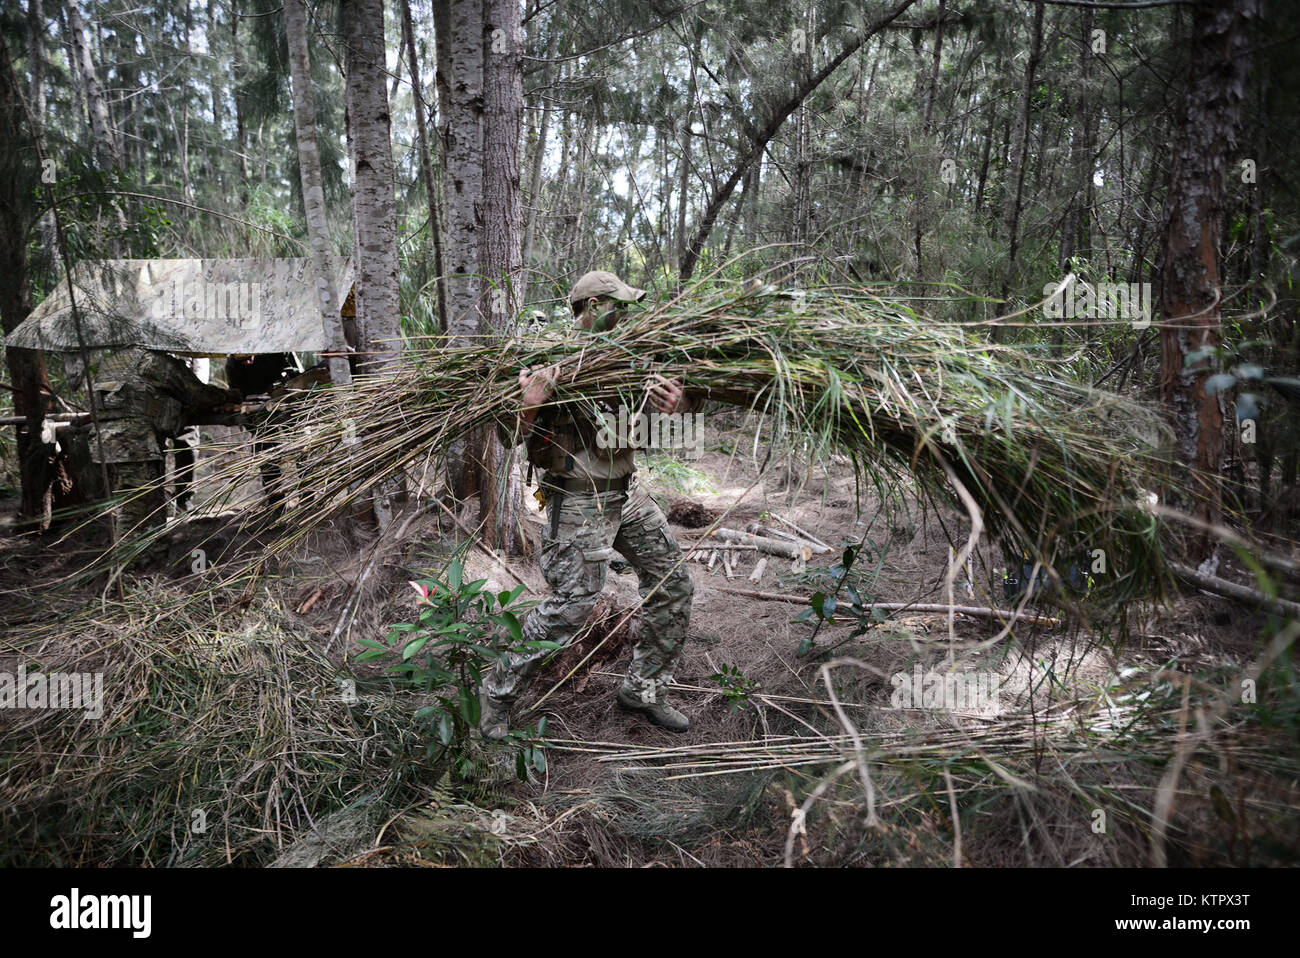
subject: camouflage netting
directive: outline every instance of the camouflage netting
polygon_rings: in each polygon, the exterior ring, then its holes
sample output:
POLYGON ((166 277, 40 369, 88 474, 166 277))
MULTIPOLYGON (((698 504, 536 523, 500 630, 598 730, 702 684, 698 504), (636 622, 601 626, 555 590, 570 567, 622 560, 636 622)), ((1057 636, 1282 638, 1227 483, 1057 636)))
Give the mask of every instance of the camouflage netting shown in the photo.
MULTIPOLYGON (((327 348, 311 259, 160 259, 83 261, 72 270, 72 284, 85 347, 94 349, 132 345, 191 355, 321 351, 327 348)), ((61 281, 44 301, 6 338, 6 346, 70 352, 81 347, 67 283, 61 281)), ((337 298, 342 303, 352 285, 353 264, 347 257, 330 257, 337 298)))

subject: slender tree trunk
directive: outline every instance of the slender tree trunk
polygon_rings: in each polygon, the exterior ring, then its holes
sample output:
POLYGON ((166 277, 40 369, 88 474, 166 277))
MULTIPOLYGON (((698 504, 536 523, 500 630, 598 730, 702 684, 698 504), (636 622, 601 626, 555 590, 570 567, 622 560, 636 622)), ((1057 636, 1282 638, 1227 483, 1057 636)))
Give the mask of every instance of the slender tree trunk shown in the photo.
POLYGON ((77 0, 67 0, 66 7, 70 42, 76 59, 76 68, 80 74, 86 94, 93 142, 98 160, 104 166, 121 166, 121 154, 111 122, 107 105, 91 54, 87 38, 77 5, 77 0))
MULTIPOLYGON (((1019 106, 1016 117, 1008 176, 1007 201, 1005 216, 1005 231, 1008 248, 1008 262, 1000 297, 1006 300, 1016 274, 1020 237, 1020 224, 1030 131, 1032 96, 1036 71, 1041 58, 1044 9, 1044 3, 1040 0, 1036 4, 1031 32, 1030 47, 1022 82, 1019 106)), ((992 340, 997 341, 1002 338, 1002 327, 992 326, 992 340)))
POLYGON ((355 296, 360 346, 370 357, 370 372, 394 366, 400 346, 397 213, 394 187, 389 104, 385 89, 384 14, 382 0, 351 0, 341 7, 346 73, 346 94, 354 172, 352 195, 356 243, 355 296))
POLYGON ((492 291, 486 298, 483 310, 488 332, 499 337, 511 332, 520 304, 522 209, 520 191, 519 149, 523 115, 522 70, 519 8, 515 0, 485 0, 484 10, 488 40, 485 59, 482 205, 483 213, 479 247, 481 275, 492 291))
POLYGON ((483 331, 479 309, 480 283, 477 275, 480 228, 479 204, 482 196, 483 157, 483 28, 481 0, 437 0, 438 4, 451 1, 449 49, 450 102, 446 128, 447 144, 446 183, 448 243, 447 248, 448 329, 453 343, 471 341, 483 331))
POLYGON ((437 313, 439 329, 446 331, 447 324, 446 284, 444 270, 441 217, 439 211, 441 203, 439 187, 432 160, 432 150, 428 131, 427 114, 419 63, 416 50, 409 0, 401 0, 401 9, 412 84, 417 127, 417 144, 429 211, 428 237, 430 253, 436 279, 437 313))
MULTIPOLYGON (((438 74, 441 93, 445 76, 448 104, 445 119, 446 160, 444 168, 447 221, 447 245, 448 342, 452 347, 479 344, 486 330, 481 300, 481 284, 478 273, 483 183, 483 101, 484 35, 482 0, 435 0, 435 9, 445 4, 449 9, 434 19, 448 24, 445 48, 440 35, 438 74)), ((451 493, 458 499, 465 499, 482 490, 486 435, 485 431, 453 445, 449 452, 448 477, 451 493)))
MULTIPOLYGON (((1214 370, 1208 357, 1188 362, 1188 353, 1213 350, 1221 343, 1221 294, 1219 251, 1223 223, 1226 177, 1233 162, 1249 64, 1248 35, 1258 12, 1257 0, 1223 0, 1194 7, 1189 64, 1190 75, 1176 138, 1164 217, 1165 227, 1159 272, 1161 363, 1161 393, 1172 414, 1176 438, 1176 453, 1183 470, 1169 490, 1171 499, 1208 523, 1218 523, 1222 511, 1221 466, 1224 414, 1222 393, 1208 394, 1205 383, 1214 370)), ((1207 533, 1196 533, 1190 544, 1189 558, 1199 560, 1212 546, 1207 533)))
MULTIPOLYGON (((6 334, 13 331, 26 317, 31 307, 25 238, 33 209, 32 191, 36 184, 38 165, 29 144, 36 132, 31 130, 22 102, 21 88, 4 37, 0 35, 0 141, 8 145, 0 153, 0 325, 6 334)), ((48 521, 52 472, 51 448, 41 442, 41 427, 46 404, 41 391, 49 386, 40 352, 9 347, 5 351, 15 416, 26 416, 26 425, 15 427, 21 489, 21 514, 26 517, 48 521)))
POLYGON ((237 86, 241 71, 242 60, 238 38, 239 10, 239 0, 232 0, 231 21, 231 54, 232 94, 234 102, 241 186, 241 206, 246 210, 249 202, 249 182, 248 141, 244 110, 244 99, 240 94, 237 86))
MULTIPOLYGON (((531 268, 533 246, 536 224, 541 204, 541 176, 546 150, 551 117, 553 95, 552 84, 554 62, 558 52, 558 42, 563 22, 566 0, 557 0, 551 20, 546 55, 547 59, 543 69, 540 97, 543 103, 537 138, 534 146, 529 175, 528 204, 526 209, 524 235, 522 246, 522 265, 527 270, 531 268)), ((525 288, 521 303, 527 301, 527 287, 531 282, 526 275, 524 280, 525 288)))
MULTIPOLYGON (((928 149, 930 135, 933 129, 932 121, 941 64, 943 33, 943 21, 945 10, 945 0, 939 0, 931 66, 927 79, 925 104, 922 123, 922 133, 928 149)), ((926 211, 924 201, 925 191, 918 188, 916 192, 916 206, 914 232, 914 249, 917 267, 917 280, 923 279, 922 244, 926 211)))
POLYGON ((66 59, 69 65, 69 85, 72 91, 78 126, 84 124, 86 129, 90 128, 89 118, 82 86, 82 79, 78 66, 78 57, 71 38, 71 31, 68 24, 67 4, 63 3, 56 6, 60 27, 60 35, 66 59))
MULTIPOLYGON (((484 15, 487 43, 484 58, 483 226, 479 248, 480 274, 490 287, 484 303, 485 333, 498 339, 509 336, 522 303, 523 281, 521 254, 522 214, 519 153, 523 116, 522 68, 523 56, 518 0, 484 0, 484 15)), ((523 552, 525 539, 522 528, 522 486, 512 450, 505 448, 493 431, 484 436, 483 474, 479 491, 480 522, 490 546, 514 555, 523 552)))
POLYGON ((42 0, 29 0, 28 6, 29 52, 29 68, 31 72, 31 108, 38 123, 44 123, 46 110, 44 41, 46 24, 42 0))
POLYGON ((332 354, 329 361, 331 383, 343 386, 351 382, 351 370, 346 354, 347 346, 340 314, 341 304, 332 269, 329 264, 330 242, 317 137, 315 100, 311 81, 306 10, 304 0, 283 0, 288 43, 294 120, 301 175, 304 210, 321 304, 323 330, 332 354))

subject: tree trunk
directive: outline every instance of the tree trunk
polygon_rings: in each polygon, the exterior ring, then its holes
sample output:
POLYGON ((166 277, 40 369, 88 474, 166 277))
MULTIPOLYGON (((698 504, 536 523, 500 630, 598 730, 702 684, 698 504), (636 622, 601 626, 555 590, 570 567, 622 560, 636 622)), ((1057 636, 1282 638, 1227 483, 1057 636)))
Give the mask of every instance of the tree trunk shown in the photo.
POLYGON ((31 107, 37 124, 43 124, 46 110, 46 97, 44 81, 45 68, 44 40, 46 23, 41 0, 29 0, 28 7, 29 53, 29 68, 31 72, 31 107))
POLYGON ((384 14, 382 0, 350 0, 341 7, 346 73, 346 96, 353 170, 352 199, 356 243, 355 298, 360 347, 370 364, 368 372, 391 368, 397 361, 400 342, 397 217, 393 173, 389 104, 385 84, 384 14))
MULTIPOLYGON (((1170 487, 1170 499, 1208 524, 1220 521, 1222 494, 1220 477, 1224 414, 1222 393, 1208 394, 1205 387, 1213 368, 1207 354, 1189 364, 1188 353, 1215 349, 1221 340, 1219 244, 1222 232, 1226 175, 1233 159, 1249 64, 1246 46, 1251 23, 1258 15, 1258 0, 1221 0, 1195 6, 1189 62, 1190 76, 1177 133, 1164 214, 1165 225, 1159 272, 1161 363, 1161 393, 1172 414, 1180 472, 1170 487)), ((1189 559, 1203 559, 1211 547, 1207 532, 1200 532, 1189 544, 1189 559)))
POLYGON ((345 385, 351 383, 351 372, 340 314, 341 304, 332 269, 329 265, 330 243, 317 136, 314 91, 311 83, 306 10, 304 0, 284 0, 284 10, 288 42, 294 121, 299 159, 304 210, 321 304, 324 333, 332 354, 329 360, 330 378, 334 385, 345 385))
POLYGON ((439 211, 441 203, 439 187, 432 161, 432 150, 428 134, 427 111, 415 43, 409 0, 400 0, 412 85, 417 127, 417 144, 422 174, 426 190, 429 213, 428 236, 430 253, 434 269, 439 329, 445 331, 447 327, 447 311, 441 217, 439 211))
MULTIPOLYGON (((1005 230, 1008 247, 1008 263, 1001 290, 1001 298, 1006 301, 1016 275, 1016 264, 1020 240, 1019 231, 1028 148, 1031 107, 1036 69, 1041 58, 1044 9, 1044 2, 1040 1, 1036 3, 1031 33, 1030 48, 1023 77, 1019 105, 1016 117, 1011 154, 1005 213, 1005 230)), ((992 338, 995 342, 1003 338, 1002 327, 992 326, 992 338)))
MULTIPOLYGON (((25 236, 33 211, 32 192, 37 183, 35 152, 28 148, 33 136, 23 107, 21 89, 4 38, 0 35, 0 141, 8 145, 0 154, 0 325, 6 334, 14 330, 30 312, 30 285, 27 267, 25 236)), ((40 352, 10 347, 5 350, 15 416, 26 416, 26 425, 16 427, 16 448, 21 484, 21 515, 48 521, 53 449, 40 441, 45 405, 41 390, 49 386, 40 352)))
POLYGON ((483 331, 479 311, 480 283, 477 274, 480 231, 479 204, 482 194, 483 160, 483 59, 484 39, 481 0, 435 0, 439 3, 450 3, 449 69, 449 110, 446 120, 447 160, 445 169, 447 210, 448 330, 452 344, 466 344, 483 331))
POLYGON ((69 66, 69 85, 71 89, 75 112, 77 116, 76 122, 79 126, 84 123, 89 129, 89 120, 79 72, 77 67, 78 59, 72 43, 67 14, 67 3, 56 5, 64 54, 69 66))
POLYGON ((107 106, 91 54, 84 28, 77 6, 77 0, 67 0, 66 7, 70 42, 76 59, 75 68, 80 74, 86 94, 93 142, 98 161, 102 167, 121 166, 121 155, 111 122, 107 106))
MULTIPOLYGON (((550 32, 541 86, 542 112, 529 175, 528 205, 526 216, 521 261, 525 269, 530 269, 536 224, 540 208, 541 176, 548 138, 552 107, 552 81, 554 61, 558 52, 558 42, 565 8, 566 0, 556 0, 556 6, 550 22, 550 32)), ((521 303, 527 302, 527 288, 529 281, 526 276, 521 303)))
MULTIPOLYGON (((479 249, 479 272, 489 287, 484 305, 484 334, 498 339, 509 336, 522 301, 521 237, 522 219, 519 152, 523 115, 522 70, 523 54, 518 0, 484 0, 486 47, 484 54, 485 122, 484 126, 482 196, 483 221, 479 249)), ((524 542, 520 520, 522 513, 522 489, 512 450, 504 447, 493 431, 484 436, 482 476, 479 485, 479 519, 489 546, 513 555, 523 552, 524 542)))
POLYGON ((240 20, 238 0, 232 0, 231 23, 231 55, 232 95, 234 102, 241 185, 241 207, 247 209, 249 198, 248 140, 244 112, 244 100, 238 89, 238 79, 241 75, 242 58, 240 54, 238 35, 238 25, 240 20))
MULTIPOLYGON (((447 251, 448 343, 452 347, 478 344, 486 328, 480 307, 479 252, 483 179, 483 74, 484 34, 482 0, 435 0, 435 7, 448 6, 440 19, 448 24, 445 48, 440 35, 438 73, 440 86, 446 78, 448 107, 445 116, 446 161, 444 168, 447 221, 447 251)), ((448 457, 448 482, 453 497, 463 500, 480 491, 487 433, 480 432, 452 445, 448 457)))

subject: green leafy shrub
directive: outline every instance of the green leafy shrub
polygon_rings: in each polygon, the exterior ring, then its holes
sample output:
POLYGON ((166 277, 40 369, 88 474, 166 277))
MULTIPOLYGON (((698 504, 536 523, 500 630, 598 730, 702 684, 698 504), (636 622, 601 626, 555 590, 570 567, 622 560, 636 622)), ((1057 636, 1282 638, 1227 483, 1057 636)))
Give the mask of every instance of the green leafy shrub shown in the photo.
MULTIPOLYGON (((415 717, 429 724, 428 754, 436 768, 447 768, 454 778, 466 781, 473 777, 473 734, 481 716, 477 692, 483 676, 499 659, 513 651, 559 648, 553 641, 524 641, 519 618, 527 604, 517 601, 525 586, 497 593, 484 590, 486 578, 465 583, 463 564, 455 559, 447 565, 445 580, 423 580, 410 583, 419 595, 420 612, 416 622, 393 624, 384 643, 369 639, 359 640, 364 650, 355 657, 358 662, 396 655, 401 659, 386 671, 435 696, 436 702, 417 711, 415 717)), ((546 766, 540 741, 546 727, 544 718, 534 727, 511 730, 503 743, 516 748, 516 773, 524 780, 530 767, 544 773, 546 766)))

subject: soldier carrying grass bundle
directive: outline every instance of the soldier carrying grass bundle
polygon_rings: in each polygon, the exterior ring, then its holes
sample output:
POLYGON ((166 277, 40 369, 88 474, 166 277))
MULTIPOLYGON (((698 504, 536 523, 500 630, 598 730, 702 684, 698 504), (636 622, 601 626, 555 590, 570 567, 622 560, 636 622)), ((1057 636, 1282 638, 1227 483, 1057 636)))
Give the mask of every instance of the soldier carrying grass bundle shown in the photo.
MULTIPOLYGON (((596 425, 585 420, 571 405, 547 404, 554 393, 558 369, 552 367, 518 374, 522 395, 516 435, 527 443, 529 466, 543 473, 539 488, 550 520, 539 561, 551 592, 523 623, 526 641, 552 641, 568 647, 576 638, 603 590, 608 562, 620 552, 636 571, 642 600, 640 635, 629 670, 617 694, 618 704, 673 732, 687 731, 690 719, 667 702, 665 694, 686 638, 693 583, 662 510, 636 480, 632 446, 596 442, 596 425)), ((645 291, 631 287, 610 272, 587 272, 574 286, 569 299, 578 329, 607 333, 625 317, 629 305, 645 298, 645 291)), ((507 735, 510 709, 549 650, 513 654, 499 661, 480 688, 481 734, 491 741, 507 735)), ((648 387, 648 403, 661 414, 689 413, 700 404, 699 398, 688 398, 680 383, 662 377, 648 387)))

